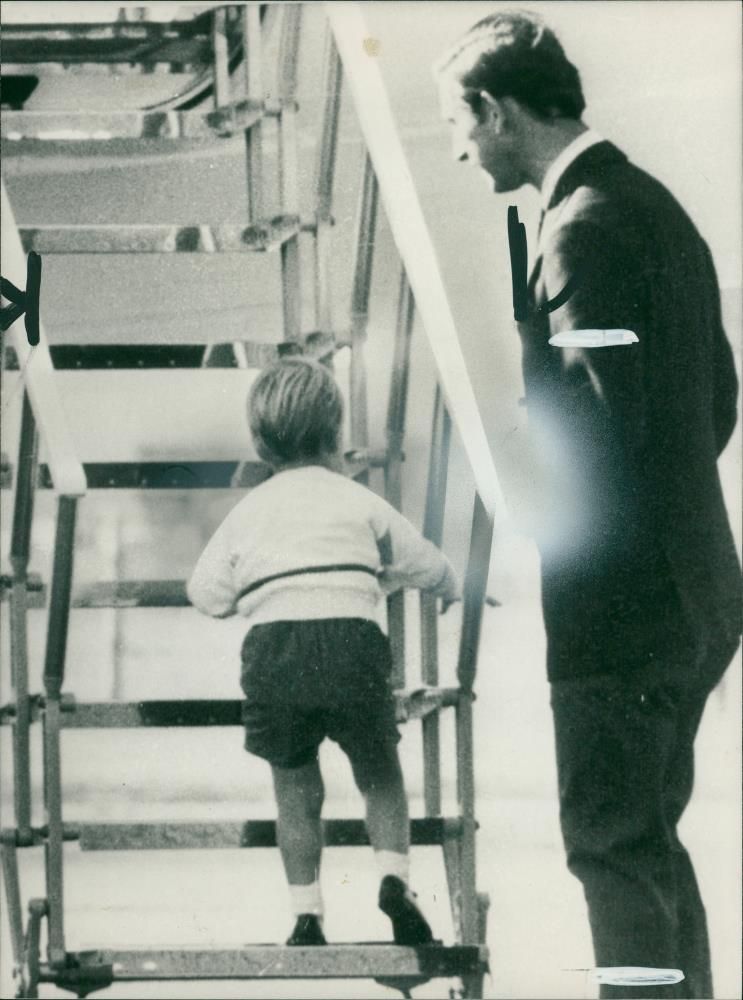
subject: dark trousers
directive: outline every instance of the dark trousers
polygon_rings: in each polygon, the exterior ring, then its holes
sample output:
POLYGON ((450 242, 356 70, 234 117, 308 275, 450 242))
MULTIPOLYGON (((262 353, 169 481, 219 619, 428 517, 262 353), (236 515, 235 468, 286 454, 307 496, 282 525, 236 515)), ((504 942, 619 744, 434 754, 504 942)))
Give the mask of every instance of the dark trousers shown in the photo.
POLYGON ((706 917, 691 861, 677 834, 677 825, 691 797, 694 775, 693 744, 712 684, 679 683, 645 672, 628 676, 611 674, 552 683, 551 700, 555 727, 561 823, 569 870, 582 882, 588 908, 597 967, 639 966, 682 970, 686 979, 673 986, 627 987, 601 986, 600 997, 648 997, 709 998, 713 996, 706 917))

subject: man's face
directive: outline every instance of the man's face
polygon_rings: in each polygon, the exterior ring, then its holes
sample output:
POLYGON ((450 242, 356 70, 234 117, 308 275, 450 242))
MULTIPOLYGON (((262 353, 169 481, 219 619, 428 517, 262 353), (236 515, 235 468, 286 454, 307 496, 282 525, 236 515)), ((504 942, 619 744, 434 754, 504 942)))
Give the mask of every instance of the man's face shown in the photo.
POLYGON ((526 182, 521 170, 517 143, 499 109, 497 102, 492 104, 482 99, 480 112, 476 113, 464 97, 465 90, 457 78, 450 76, 441 83, 441 101, 442 115, 452 128, 452 152, 456 160, 479 168, 487 174, 492 182, 492 189, 496 192, 508 192, 520 187, 526 182))

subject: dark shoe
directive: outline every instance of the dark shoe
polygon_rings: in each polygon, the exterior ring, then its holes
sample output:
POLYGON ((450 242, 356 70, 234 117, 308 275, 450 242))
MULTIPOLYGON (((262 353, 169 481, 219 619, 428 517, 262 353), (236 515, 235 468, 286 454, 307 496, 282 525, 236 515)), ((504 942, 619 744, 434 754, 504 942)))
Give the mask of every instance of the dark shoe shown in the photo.
POLYGON ((431 943, 433 939, 431 928, 414 901, 414 896, 402 880, 393 875, 387 875, 382 880, 379 893, 379 908, 391 919, 395 944, 413 946, 431 943))
POLYGON ((286 943, 290 946, 309 946, 326 945, 326 940, 319 919, 315 914, 302 914, 297 917, 295 926, 293 931, 286 943))

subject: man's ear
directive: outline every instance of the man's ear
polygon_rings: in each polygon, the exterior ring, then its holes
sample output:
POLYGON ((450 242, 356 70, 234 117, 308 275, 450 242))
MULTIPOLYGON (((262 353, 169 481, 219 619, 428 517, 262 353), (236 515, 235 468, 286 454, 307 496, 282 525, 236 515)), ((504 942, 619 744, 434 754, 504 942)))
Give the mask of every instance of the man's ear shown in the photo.
POLYGON ((482 90, 478 93, 481 100, 481 112, 483 119, 487 120, 494 126, 496 131, 501 131, 506 119, 506 110, 502 102, 485 90, 482 90))

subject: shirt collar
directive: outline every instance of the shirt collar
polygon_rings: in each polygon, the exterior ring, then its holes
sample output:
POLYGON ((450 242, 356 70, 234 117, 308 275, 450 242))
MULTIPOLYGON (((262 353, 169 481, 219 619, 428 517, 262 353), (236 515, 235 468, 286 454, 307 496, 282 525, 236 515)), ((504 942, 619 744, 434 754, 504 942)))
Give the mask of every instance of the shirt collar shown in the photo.
POLYGON ((542 208, 546 210, 560 179, 572 162, 585 151, 593 145, 603 141, 603 137, 590 128, 578 136, 558 154, 546 171, 541 188, 541 198, 542 208))

